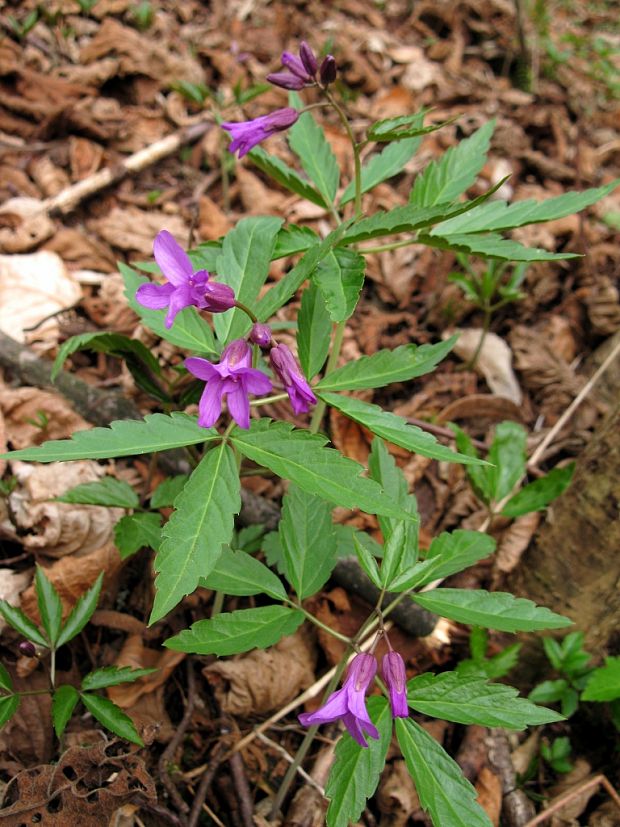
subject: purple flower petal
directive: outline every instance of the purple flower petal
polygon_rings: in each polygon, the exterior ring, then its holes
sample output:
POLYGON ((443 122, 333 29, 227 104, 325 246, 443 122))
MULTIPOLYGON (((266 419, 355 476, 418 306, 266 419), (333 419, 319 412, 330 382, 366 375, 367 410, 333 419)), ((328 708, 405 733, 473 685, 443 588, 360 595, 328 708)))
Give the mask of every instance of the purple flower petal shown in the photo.
POLYGON ((186 307, 194 304, 191 287, 181 286, 175 288, 170 298, 169 309, 165 321, 166 329, 171 327, 177 314, 186 307))
POLYGON ((219 373, 214 365, 207 360, 199 357, 188 357, 184 363, 186 369, 199 379, 206 381, 219 377, 219 373))
POLYGON ((210 428, 215 424, 221 413, 222 405, 222 398, 224 391, 225 380, 218 377, 210 380, 207 384, 199 402, 199 412, 198 423, 201 427, 210 428))
POLYGON ((135 298, 141 305, 150 309, 157 310, 167 307, 170 301, 171 296, 175 289, 174 284, 168 283, 162 285, 148 282, 141 285, 136 291, 135 298))
POLYGON ((227 394, 227 405, 231 416, 240 428, 248 430, 250 426, 250 407, 248 397, 242 383, 238 383, 236 388, 227 394))
POLYGON ((312 78, 307 71, 301 59, 289 52, 283 52, 281 56, 281 63, 295 75, 306 82, 311 82, 312 78))
POLYGON ((153 247, 155 259, 167 280, 177 287, 187 283, 193 274, 193 268, 190 259, 171 234, 167 230, 163 230, 158 233, 154 241, 153 247))
POLYGON ((272 384, 270 379, 260 370, 251 368, 247 368, 243 375, 243 383, 247 392, 257 395, 263 395, 269 393, 272 389, 272 384))
POLYGON ((304 80, 288 72, 269 73, 266 78, 267 81, 281 88, 298 91, 304 88, 306 84, 304 80))

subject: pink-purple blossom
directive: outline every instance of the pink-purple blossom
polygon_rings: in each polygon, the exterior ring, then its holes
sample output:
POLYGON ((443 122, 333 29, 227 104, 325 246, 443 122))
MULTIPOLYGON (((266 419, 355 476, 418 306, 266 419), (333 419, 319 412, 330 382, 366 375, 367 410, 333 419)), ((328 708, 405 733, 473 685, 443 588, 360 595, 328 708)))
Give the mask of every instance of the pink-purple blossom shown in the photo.
POLYGON ((268 324, 256 322, 251 329, 249 336, 249 340, 254 344, 256 344, 265 349, 270 346, 272 339, 272 333, 271 328, 268 324))
POLYGON ((310 406, 316 404, 317 400, 310 386, 304 377, 290 349, 286 345, 280 344, 272 348, 270 352, 270 364, 275 374, 282 383, 289 396, 292 408, 295 414, 306 413, 310 406))
POLYGON ((318 63, 313 51, 306 42, 302 41, 300 45, 300 56, 298 57, 289 52, 283 52, 281 58, 281 64, 290 71, 272 73, 267 76, 267 80, 275 85, 291 90, 299 90, 307 86, 315 85, 318 63))
POLYGON ((398 652, 390 651, 383 656, 381 666, 382 674, 388 689, 391 708, 393 718, 400 717, 409 717, 406 686, 406 672, 404 660, 398 652))
POLYGON ((223 400, 226 397, 229 412, 234 421, 243 429, 248 429, 250 424, 250 413, 249 394, 264 395, 273 388, 270 379, 261 371, 251 367, 251 348, 244 339, 238 339, 231 342, 223 351, 220 363, 216 365, 201 357, 191 357, 185 360, 185 366, 193 375, 207 383, 199 402, 199 410, 198 425, 208 428, 215 424, 221 413, 223 400))
POLYGON ((210 273, 205 270, 195 270, 188 256, 168 231, 162 230, 156 236, 153 246, 155 259, 167 281, 165 284, 147 283, 141 285, 136 292, 136 300, 142 305, 150 309, 168 309, 165 322, 165 327, 170 328, 178 312, 190 305, 213 312, 223 312, 234 306, 235 300, 234 291, 228 285, 210 282, 210 273))
POLYGON ((314 712, 299 714, 299 719, 303 726, 319 725, 332 722, 341 719, 351 736, 363 747, 367 747, 366 734, 375 739, 379 738, 379 732, 372 722, 367 712, 365 698, 366 692, 376 673, 377 663, 373 655, 366 653, 360 653, 354 657, 349 666, 347 677, 341 689, 333 693, 324 705, 314 712))
POLYGON ((238 158, 242 157, 263 140, 276 132, 286 130, 297 121, 299 114, 295 109, 288 107, 273 111, 269 114, 251 120, 240 122, 225 122, 220 125, 230 133, 233 139, 228 149, 233 153, 238 150, 238 158))

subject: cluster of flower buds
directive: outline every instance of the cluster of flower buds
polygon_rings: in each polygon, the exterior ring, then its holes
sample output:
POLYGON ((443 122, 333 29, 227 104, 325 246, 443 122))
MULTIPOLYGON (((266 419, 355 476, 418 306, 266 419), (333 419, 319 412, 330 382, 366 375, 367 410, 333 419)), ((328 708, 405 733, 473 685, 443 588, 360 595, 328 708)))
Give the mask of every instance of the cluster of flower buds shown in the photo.
MULTIPOLYGON (((342 720, 349 734, 363 747, 367 747, 366 735, 377 739, 379 734, 368 714, 365 701, 366 693, 377 672, 377 660, 373 654, 361 653, 354 657, 349 666, 347 676, 342 687, 331 695, 323 706, 314 712, 299 714, 299 719, 303 726, 319 725, 342 720)), ((382 658, 381 669, 383 677, 388 688, 392 717, 408 717, 408 708, 406 692, 406 674, 404 661, 400 654, 391 650, 382 658)))
MULTIPOLYGON (((324 89, 336 79, 337 67, 333 55, 327 55, 319 65, 315 54, 306 42, 302 40, 298 57, 287 51, 282 53, 281 62, 287 71, 271 73, 266 77, 271 83, 284 89, 297 91, 309 86, 318 86, 324 89)), ((231 134, 232 140, 228 148, 233 153, 237 151, 240 159, 255 146, 274 133, 288 129, 297 121, 300 113, 291 107, 285 107, 251 120, 239 122, 224 122, 220 126, 231 134)))
MULTIPOLYGON (((221 414, 223 399, 227 398, 229 412, 236 423, 242 428, 249 428, 250 403, 248 394, 263 395, 271 392, 272 382, 266 374, 252 366, 252 351, 249 341, 269 352, 270 364, 274 374, 282 384, 289 396, 294 414, 305 413, 317 400, 289 348, 285 345, 276 343, 267 324, 255 323, 247 339, 237 339, 225 346, 219 365, 199 357, 191 357, 185 360, 185 366, 193 375, 207 383, 199 403, 199 425, 209 428, 213 426, 221 414)), ((224 312, 236 306, 235 294, 230 286, 220 283, 214 283, 206 270, 195 271, 188 256, 168 231, 163 230, 156 237, 154 243, 154 257, 167 280, 166 284, 144 283, 136 291, 136 301, 150 309, 167 309, 166 327, 171 327, 178 312, 189 305, 215 313, 224 312)))

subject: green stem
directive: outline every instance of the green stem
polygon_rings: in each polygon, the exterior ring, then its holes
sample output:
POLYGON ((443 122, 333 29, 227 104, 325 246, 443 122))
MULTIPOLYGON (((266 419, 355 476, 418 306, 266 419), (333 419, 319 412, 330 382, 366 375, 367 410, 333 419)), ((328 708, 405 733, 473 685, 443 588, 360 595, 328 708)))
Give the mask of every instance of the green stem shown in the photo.
POLYGON ((348 119, 344 111, 326 88, 324 91, 327 99, 337 113, 348 135, 352 147, 354 159, 355 175, 354 179, 355 185, 355 197, 354 202, 356 219, 361 218, 362 214, 361 168, 360 147, 357 143, 348 119))
POLYGON ((220 591, 216 591, 215 593, 210 617, 213 618, 219 614, 222 610, 224 602, 225 597, 225 593, 220 591))
POLYGON ((284 400, 289 398, 287 393, 281 393, 270 396, 252 400, 250 402, 250 406, 258 407, 264 405, 284 400))
POLYGON ((416 236, 412 238, 408 238, 397 242, 386 243, 386 244, 370 247, 359 248, 359 252, 365 255, 368 254, 379 253, 389 251, 408 246, 417 242, 416 236))
POLYGON ((53 690, 55 687, 56 659, 56 650, 53 646, 50 650, 50 682, 53 690))
POLYGON ((257 323, 258 319, 256 315, 244 304, 236 299, 235 306, 246 314, 250 318, 253 323, 257 323))
POLYGON ((472 370, 475 368, 489 329, 491 320, 492 312, 490 307, 487 304, 484 308, 484 318, 482 331, 475 351, 473 355, 466 365, 466 368, 472 370))
MULTIPOLYGON (((346 320, 335 324, 330 355, 326 367, 324 376, 327 376, 336 366, 341 350, 345 327, 346 327, 346 320)), ((311 433, 317 433, 320 427, 326 407, 326 403, 319 399, 313 414, 310 426, 311 433)))
POLYGON ((287 600, 290 605, 297 610, 302 612, 308 620, 332 636, 350 646, 356 646, 351 638, 339 633, 325 624, 301 606, 300 604, 293 601, 287 600))

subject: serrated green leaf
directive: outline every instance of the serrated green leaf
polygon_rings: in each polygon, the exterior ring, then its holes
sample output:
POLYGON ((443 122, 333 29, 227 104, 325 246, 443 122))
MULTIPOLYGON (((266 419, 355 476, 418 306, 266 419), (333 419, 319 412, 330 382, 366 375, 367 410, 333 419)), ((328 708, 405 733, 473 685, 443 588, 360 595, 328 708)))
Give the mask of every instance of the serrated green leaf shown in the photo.
POLYGON ((573 462, 562 468, 556 468, 543 477, 536 480, 525 486, 507 502, 502 510, 502 514, 512 518, 543 509, 564 492, 568 487, 571 481, 576 463, 573 462))
MULTIPOLYGON (((283 223, 282 219, 269 216, 258 216, 241 219, 234 228, 224 237, 221 254, 217 260, 216 268, 219 280, 233 288, 237 300, 252 308, 255 304, 259 293, 267 278, 277 235, 283 223)), ((214 314, 213 323, 219 341, 223 345, 245 334, 250 329, 252 322, 244 312, 235 308, 222 313, 214 314)))
POLYGON ((18 695, 0 696, 0 727, 4 726, 17 711, 20 701, 20 696, 18 695))
POLYGON ((114 541, 123 561, 144 547, 159 551, 161 543, 161 524, 162 518, 159 513, 141 512, 122 517, 114 526, 114 541))
POLYGON ((8 671, 4 665, 0 663, 0 688, 10 693, 13 691, 13 684, 12 679, 8 671))
POLYGON ((123 360, 140 388, 161 401, 169 401, 169 396, 155 378, 161 374, 161 369, 157 360, 146 346, 138 340, 116 333, 89 332, 74 336, 64 342, 60 349, 52 367, 51 378, 54 382, 67 358, 76 351, 87 350, 104 353, 123 360))
POLYGON ((438 443, 434 435, 408 423, 405 419, 382 409, 379 406, 364 402, 355 398, 329 392, 316 388, 317 394, 329 405, 337 409, 375 434, 414 453, 435 459, 466 464, 482 463, 481 461, 455 452, 451 449, 438 443))
POLYGON ((485 124, 468 138, 461 141, 455 146, 449 149, 437 160, 432 162, 417 176, 409 199, 412 204, 421 207, 426 207, 455 200, 472 185, 486 162, 491 137, 495 127, 495 119, 485 124))
MULTIPOLYGON (((361 174, 361 192, 365 193, 373 188, 378 184, 400 173, 411 158, 416 152, 421 142, 421 137, 417 136, 391 143, 379 153, 373 155, 367 162, 362 165, 361 174)), ((351 181, 344 191, 339 203, 341 207, 353 200, 355 196, 355 182, 351 181)))
POLYGON ((62 621, 62 603, 54 587, 47 577, 42 567, 37 565, 35 577, 35 589, 37 597, 37 601, 43 627, 49 640, 51 645, 55 646, 60 632, 62 621))
POLYGON ((200 578, 200 586, 231 595, 246 596, 264 593, 277 600, 286 600, 286 592, 279 578, 265 565, 245 551, 234 551, 225 546, 213 569, 207 577, 200 578))
POLYGON ((326 255, 319 263, 312 278, 322 295, 332 322, 342 322, 349 318, 355 310, 364 281, 365 269, 365 260, 362 255, 348 248, 337 248, 326 255))
POLYGON ((526 261, 543 261, 562 260, 576 258, 580 255, 567 252, 554 253, 538 248, 525 247, 516 241, 504 238, 496 233, 480 234, 455 234, 438 235, 420 234, 415 242, 440 249, 479 255, 484 257, 501 259, 518 262, 526 261))
POLYGON ((458 765, 445 751, 436 740, 412 719, 396 718, 395 725, 398 741, 409 772, 414 781, 421 805, 430 815, 435 827, 491 827, 492 823, 484 811, 476 801, 476 791, 464 777, 458 765))
POLYGON ((109 699, 100 696, 81 692, 80 697, 84 705, 96 720, 116 735, 140 746, 144 746, 143 742, 136 730, 131 718, 109 699))
POLYGON ((332 325, 326 306, 325 300, 315 284, 310 284, 303 292, 298 320, 297 346, 300 363, 307 379, 312 379, 322 368, 326 360, 329 351, 332 325))
POLYGON ((163 481, 152 494, 150 500, 150 504, 151 508, 156 509, 173 506, 176 497, 180 494, 189 478, 188 474, 179 474, 163 481))
POLYGON ((388 535, 383 550, 383 558, 380 573, 382 586, 388 591, 400 591, 403 578, 407 578, 411 569, 414 565, 417 558, 417 547, 413 547, 408 543, 409 536, 407 530, 407 525, 402 521, 398 521, 388 535))
POLYGON ((370 697, 367 703, 369 715, 379 732, 379 739, 368 738, 368 748, 361 747, 347 732, 343 735, 336 746, 335 755, 325 791, 325 795, 330 801, 326 817, 327 827, 345 827, 359 820, 366 802, 375 792, 384 766, 392 732, 392 717, 388 701, 381 697, 370 697))
POLYGON ((399 346, 393 350, 381 350, 370 356, 363 356, 338 368, 327 375, 315 387, 322 391, 340 391, 382 387, 395 382, 403 382, 429 373, 453 348, 458 336, 453 336, 446 340, 432 345, 417 346, 412 344, 399 346))
POLYGON ((223 545, 230 542, 234 527, 234 516, 241 508, 239 475, 233 451, 227 444, 223 443, 208 451, 192 474, 175 503, 176 509, 164 527, 162 544, 155 560, 155 568, 158 573, 156 580, 156 594, 150 624, 158 620, 175 607, 180 600, 198 586, 200 578, 208 576, 220 556, 223 545))
POLYGON ((493 441, 488 456, 488 460, 492 465, 487 471, 492 499, 496 502, 500 501, 510 493, 525 473, 526 463, 526 432, 523 426, 515 422, 505 421, 497 425, 493 441))
POLYGON ((57 648, 64 645, 80 633, 96 609, 97 604, 103 581, 104 574, 102 571, 98 576, 95 582, 79 599, 70 613, 62 628, 57 641, 57 648))
POLYGON ((22 635, 34 643, 47 648, 49 644, 37 626, 18 608, 13 606, 4 600, 0 600, 0 613, 6 622, 14 629, 22 635))
POLYGON ((321 244, 321 237, 313 230, 309 227, 292 224, 285 227, 281 228, 276 237, 276 241, 271 260, 275 260, 309 250, 312 247, 321 244))
POLYGON ((298 121, 288 130, 288 139, 290 147, 298 156, 304 170, 321 194, 328 205, 333 204, 340 180, 340 171, 335 155, 326 139, 324 131, 316 122, 310 113, 306 112, 299 116, 298 121))
POLYGON ((425 559, 414 566, 401 586, 403 588, 419 588, 430 583, 435 580, 442 579, 465 569, 493 553, 496 544, 494 539, 488 535, 477 531, 456 530, 450 533, 445 532, 434 538, 425 559))
POLYGON ((187 307, 178 313, 171 328, 165 328, 165 312, 161 310, 152 310, 145 307, 136 301, 135 294, 140 285, 151 281, 135 272, 131 267, 119 262, 118 267, 125 284, 125 294, 128 302, 133 311, 142 319, 148 328, 162 338, 183 349, 212 356, 218 353, 212 332, 207 322, 200 317, 194 307, 187 307))
MULTIPOLYGON (((373 440, 368 460, 369 470, 371 478, 381 485, 387 495, 405 511, 415 518, 411 520, 407 530, 408 536, 406 541, 414 551, 416 560, 418 553, 419 525, 417 501, 413 494, 409 494, 407 481, 402 471, 397 465, 394 458, 389 452, 382 439, 376 436, 373 440)), ((383 537, 388 537, 394 529, 397 523, 393 518, 378 516, 378 521, 383 537)))
POLYGON ((177 635, 165 641, 164 645, 172 650, 198 654, 230 655, 248 651, 255 648, 265 648, 278 642, 282 637, 292 634, 305 619, 302 612, 281 606, 266 606, 258 608, 246 609, 220 614, 212 618, 199 621, 177 635))
MULTIPOLYGON (((490 504, 492 497, 491 483, 488 466, 483 466, 471 465, 466 467, 467 475, 475 494, 485 503, 490 504)), ((455 435, 456 446, 460 453, 464 454, 473 458, 478 458, 478 453, 470 437, 460 427, 453 423, 449 424, 455 435)))
POLYGON ((213 429, 200 428, 197 423, 197 418, 176 412, 169 416, 164 414, 149 414, 142 420, 119 420, 112 422, 110 427, 100 427, 76 432, 71 439, 49 441, 41 445, 3 454, 0 458, 15 459, 47 463, 51 462, 78 459, 110 458, 137 455, 197 444, 219 438, 219 434, 213 429))
POLYGON ((337 559, 355 556, 356 552, 355 539, 366 548, 372 556, 381 559, 383 550, 382 546, 367 533, 356 529, 350 525, 335 524, 334 528, 336 536, 337 548, 337 559))
POLYGON ((70 489, 56 499, 56 501, 68 503, 97 505, 109 507, 117 507, 127 509, 137 508, 139 504, 139 499, 136 493, 128 483, 110 476, 107 476, 98 481, 80 484, 70 489))
POLYGON ((367 545, 362 542, 357 533, 353 537, 354 548, 358 559, 359 564, 370 580, 378 589, 382 589, 382 580, 376 560, 367 545))
POLYGON ((388 211, 378 211, 373 216, 359 220, 355 223, 345 232, 341 243, 350 244, 373 239, 383 236, 413 231, 430 226, 448 217, 461 213, 466 206, 462 204, 447 203, 429 207, 421 208, 411 205, 400 206, 388 211))
POLYGON ((475 676, 466 677, 456 672, 445 672, 438 675, 427 673, 414 678, 407 683, 407 695, 409 706, 425 715, 459 723, 522 730, 529 726, 540 725, 562 720, 562 716, 553 711, 539 707, 524 698, 519 697, 517 689, 501 684, 493 684, 475 676))
POLYGON ((249 431, 235 428, 230 439, 241 453, 258 464, 270 469, 283 479, 289 479, 305 491, 322 497, 330 502, 349 508, 360 508, 368 513, 381 514, 407 519, 408 515, 390 501, 376 483, 360 476, 364 468, 333 449, 324 447, 327 440, 324 436, 310 434, 307 430, 294 429, 290 423, 276 422, 264 418, 252 422, 249 431))
POLYGON ((247 154, 257 167, 282 186, 321 207, 328 208, 324 197, 305 179, 280 159, 268 153, 258 145, 247 154))
POLYGON ((451 123, 454 119, 424 127, 422 123, 426 110, 411 115, 407 115, 389 118, 378 121, 371 125, 367 131, 368 139, 379 142, 398 141, 431 133, 438 130, 451 123))
POLYGON ((592 673, 580 698, 585 701, 612 701, 620 697, 620 657, 605 657, 605 665, 597 669, 592 673))
POLYGON ((552 628, 563 628, 572 625, 573 621, 523 598, 516 598, 512 594, 503 592, 489 592, 482 590, 473 590, 440 588, 423 594, 412 595, 412 599, 424 608, 441 616, 463 623, 482 626, 506 632, 531 631, 552 628))
POLYGON ((564 679, 557 679, 544 681, 539 684, 529 693, 528 698, 537 703, 552 703, 560 701, 569 687, 568 682, 564 679))
POLYGON ((87 674, 82 680, 81 687, 82 691, 91 691, 134 681, 144 676, 149 675, 159 670, 152 668, 145 668, 137 669, 127 666, 118 667, 116 666, 110 666, 95 670, 87 674))
POLYGON ((52 705, 51 712, 54 729, 58 738, 61 738, 67 725, 80 698, 78 691, 72 685, 60 685, 54 692, 52 698, 52 705))
POLYGON ((479 206, 462 216, 452 218, 441 223, 431 231, 431 235, 448 236, 494 231, 504 231, 526 225, 554 220, 573 214, 598 201, 620 184, 620 178, 606 185, 581 192, 571 192, 539 202, 529 199, 519 201, 509 204, 503 201, 493 201, 479 206))
POLYGON ((279 530, 283 554, 284 572, 287 580, 293 587, 300 600, 313 595, 327 582, 336 563, 336 540, 332 521, 331 508, 324 500, 301 489, 292 484, 283 499, 282 514, 279 530))

